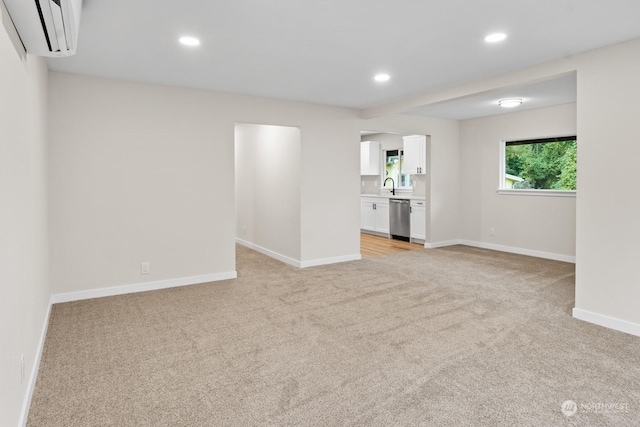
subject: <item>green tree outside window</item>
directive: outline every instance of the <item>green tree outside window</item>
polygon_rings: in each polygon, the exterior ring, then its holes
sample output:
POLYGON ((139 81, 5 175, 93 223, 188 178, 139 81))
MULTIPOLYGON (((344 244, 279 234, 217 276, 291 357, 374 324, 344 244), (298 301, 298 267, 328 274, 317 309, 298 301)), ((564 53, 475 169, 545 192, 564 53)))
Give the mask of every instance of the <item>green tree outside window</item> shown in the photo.
POLYGON ((523 179, 513 184, 513 189, 542 189, 565 190, 576 190, 576 175, 577 141, 575 136, 571 137, 553 138, 543 140, 515 141, 507 142, 505 148, 505 174, 512 175, 523 179))

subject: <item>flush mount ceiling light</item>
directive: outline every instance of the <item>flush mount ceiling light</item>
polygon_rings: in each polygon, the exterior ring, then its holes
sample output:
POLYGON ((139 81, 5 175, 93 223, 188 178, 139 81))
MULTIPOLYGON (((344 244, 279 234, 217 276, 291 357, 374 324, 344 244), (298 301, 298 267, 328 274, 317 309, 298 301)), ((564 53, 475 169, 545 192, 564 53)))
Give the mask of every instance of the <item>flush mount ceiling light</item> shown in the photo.
POLYGON ((186 46, 194 47, 200 45, 200 40, 194 37, 188 36, 184 36, 179 38, 180 43, 186 46))
POLYGON ((523 100, 520 98, 509 98, 511 99, 507 99, 499 100, 498 102, 499 106, 505 108, 511 108, 516 107, 522 104, 523 100))
POLYGON ((389 80, 390 80, 390 75, 385 73, 381 73, 376 75, 375 74, 374 80, 377 82, 385 82, 389 80))
POLYGON ((487 35, 484 40, 490 43, 494 43, 502 41, 506 39, 507 35, 503 33, 492 33, 494 34, 487 35))

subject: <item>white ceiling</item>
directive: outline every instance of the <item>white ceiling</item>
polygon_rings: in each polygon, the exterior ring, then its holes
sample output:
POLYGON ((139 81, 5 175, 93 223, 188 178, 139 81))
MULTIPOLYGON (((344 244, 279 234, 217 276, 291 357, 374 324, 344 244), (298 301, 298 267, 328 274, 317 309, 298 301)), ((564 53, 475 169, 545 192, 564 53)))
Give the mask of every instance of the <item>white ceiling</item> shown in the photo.
MULTIPOLYGON (((84 0, 77 56, 48 59, 50 69, 56 71, 285 99, 361 109, 503 73, 640 36, 640 0, 403 0, 237 0, 229 1, 195 0, 84 0), (176 41, 181 35, 194 35, 203 41, 199 48, 185 48, 176 41), (507 41, 496 44, 484 43, 485 35, 497 31, 508 33, 507 41), (391 81, 381 84, 373 82, 373 74, 383 71, 392 75, 391 81)), ((476 107, 489 100, 481 96, 416 110, 412 114, 435 114, 453 118, 487 115, 487 111, 476 107)), ((565 79, 560 82, 527 86, 517 96, 535 98, 534 89, 572 87, 575 101, 575 85, 565 79)))
POLYGON ((453 119, 460 120, 484 116, 520 111, 576 102, 576 74, 573 73, 553 79, 524 85, 506 87, 454 100, 424 106, 405 112, 405 114, 432 117, 453 119), (500 99, 521 98, 523 103, 519 106, 512 108, 504 108, 497 105, 500 99))

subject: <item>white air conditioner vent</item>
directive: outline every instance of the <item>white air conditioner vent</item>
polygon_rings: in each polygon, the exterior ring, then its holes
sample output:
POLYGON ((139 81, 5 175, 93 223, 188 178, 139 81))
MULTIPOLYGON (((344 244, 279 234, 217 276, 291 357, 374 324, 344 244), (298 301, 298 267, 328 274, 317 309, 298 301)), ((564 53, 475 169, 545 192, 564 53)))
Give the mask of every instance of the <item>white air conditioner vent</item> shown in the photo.
POLYGON ((82 0, 3 0, 19 35, 28 53, 33 55, 57 57, 74 55, 76 53, 78 34, 82 4, 82 0))

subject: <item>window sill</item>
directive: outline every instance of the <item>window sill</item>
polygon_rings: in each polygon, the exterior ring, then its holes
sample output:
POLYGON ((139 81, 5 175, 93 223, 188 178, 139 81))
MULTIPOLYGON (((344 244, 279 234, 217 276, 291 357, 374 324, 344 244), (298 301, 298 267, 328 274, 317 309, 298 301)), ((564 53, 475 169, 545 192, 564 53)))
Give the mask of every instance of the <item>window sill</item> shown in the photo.
POLYGON ((548 190, 526 189, 498 189, 497 193, 501 195, 535 196, 558 197, 576 197, 576 190, 548 190))
MULTIPOLYGON (((395 188, 395 192, 398 193, 412 193, 413 191, 413 187, 398 187, 400 188, 395 188)), ((381 190, 379 191, 387 191, 391 192, 392 190, 391 188, 383 187, 379 189, 381 190)))

